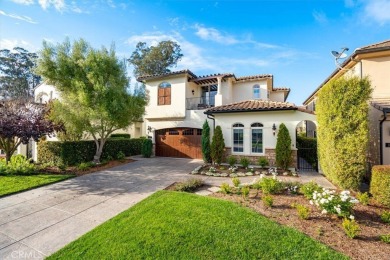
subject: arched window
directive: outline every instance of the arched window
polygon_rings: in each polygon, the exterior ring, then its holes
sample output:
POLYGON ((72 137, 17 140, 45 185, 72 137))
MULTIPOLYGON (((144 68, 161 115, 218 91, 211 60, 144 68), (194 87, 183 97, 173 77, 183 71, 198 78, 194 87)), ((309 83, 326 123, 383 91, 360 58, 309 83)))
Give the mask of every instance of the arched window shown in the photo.
POLYGON ((257 84, 256 83, 253 87, 253 98, 256 99, 260 99, 260 86, 257 84))
POLYGON ((263 153, 263 124, 259 123, 252 123, 251 126, 251 152, 254 153, 263 153))
POLYGON ((233 152, 237 153, 241 153, 244 152, 244 125, 240 123, 235 123, 237 124, 233 124, 233 152))
POLYGON ((171 84, 167 82, 162 82, 158 87, 158 105, 170 105, 171 103, 171 84))

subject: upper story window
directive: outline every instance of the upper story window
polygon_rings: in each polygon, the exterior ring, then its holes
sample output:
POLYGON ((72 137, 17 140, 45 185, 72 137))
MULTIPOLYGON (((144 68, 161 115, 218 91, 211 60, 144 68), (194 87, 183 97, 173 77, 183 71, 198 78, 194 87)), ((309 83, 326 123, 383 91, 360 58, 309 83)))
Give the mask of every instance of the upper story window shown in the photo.
POLYGON ((256 99, 260 99, 260 86, 257 84, 256 83, 253 87, 253 98, 256 99))
POLYGON ((233 124, 233 152, 241 152, 241 154, 244 150, 244 125, 240 123, 235 123, 237 124, 233 124))
POLYGON ((263 124, 259 123, 254 123, 252 124, 251 125, 251 152, 254 153, 263 153, 263 124))
POLYGON ((158 105, 170 105, 171 103, 171 84, 167 82, 162 82, 158 87, 158 105))

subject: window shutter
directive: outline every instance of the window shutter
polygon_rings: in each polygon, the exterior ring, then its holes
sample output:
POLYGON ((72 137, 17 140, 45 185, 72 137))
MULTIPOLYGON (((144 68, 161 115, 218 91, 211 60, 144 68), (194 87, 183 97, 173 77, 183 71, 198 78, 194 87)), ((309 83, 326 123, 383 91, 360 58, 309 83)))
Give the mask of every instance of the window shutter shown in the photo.
POLYGON ((164 93, 165 99, 165 105, 170 105, 171 103, 171 88, 165 88, 165 95, 164 93))
POLYGON ((159 86, 158 91, 158 105, 164 105, 164 88, 160 88, 159 86))

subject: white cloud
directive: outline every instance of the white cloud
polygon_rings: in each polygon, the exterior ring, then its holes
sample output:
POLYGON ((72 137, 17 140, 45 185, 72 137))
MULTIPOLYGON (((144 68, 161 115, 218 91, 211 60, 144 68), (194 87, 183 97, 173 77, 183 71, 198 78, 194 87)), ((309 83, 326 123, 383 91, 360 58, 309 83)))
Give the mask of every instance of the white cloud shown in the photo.
POLYGON ((15 47, 21 47, 26 49, 31 52, 37 51, 38 49, 37 47, 30 43, 24 40, 10 39, 1 39, 0 42, 0 49, 7 49, 11 50, 15 47))
POLYGON ((201 38, 201 39, 206 40, 212 41, 223 44, 229 45, 238 43, 239 41, 232 36, 225 34, 222 33, 218 30, 214 28, 201 26, 203 25, 196 24, 194 27, 197 30, 195 34, 201 38))
POLYGON ((11 1, 18 4, 29 5, 30 5, 34 3, 34 0, 13 0, 11 1))
POLYGON ((322 24, 326 24, 328 21, 328 19, 325 13, 321 11, 313 11, 312 16, 313 14, 314 19, 319 23, 322 24))
POLYGON ((0 15, 6 16, 11 18, 24 21, 30 23, 35 24, 38 22, 34 21, 31 17, 26 16, 22 16, 14 14, 7 13, 1 10, 0 11, 0 15))
POLYGON ((377 22, 383 25, 384 24, 388 22, 390 22, 390 0, 370 0, 366 2, 365 10, 365 14, 368 19, 373 19, 377 22))
POLYGON ((57 11, 61 11, 65 9, 66 5, 65 4, 65 0, 38 0, 38 2, 43 9, 45 10, 49 8, 50 6, 54 6, 54 7, 57 11))

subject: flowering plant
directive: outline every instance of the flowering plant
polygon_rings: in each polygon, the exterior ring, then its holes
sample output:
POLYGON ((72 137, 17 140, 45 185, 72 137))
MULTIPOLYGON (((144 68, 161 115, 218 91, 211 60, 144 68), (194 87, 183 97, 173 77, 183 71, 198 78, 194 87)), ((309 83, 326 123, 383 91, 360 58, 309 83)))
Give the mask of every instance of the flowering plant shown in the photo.
POLYGON ((209 170, 209 172, 215 173, 216 172, 216 168, 214 167, 210 167, 209 170))
POLYGON ((230 166, 228 170, 232 172, 230 173, 235 173, 237 171, 238 167, 236 166, 231 166, 231 168, 230 166))
POLYGON ((338 216, 353 219, 355 217, 351 214, 354 204, 358 203, 357 199, 351 196, 349 191, 342 191, 339 195, 333 190, 323 189, 323 191, 314 191, 312 196, 312 200, 310 200, 310 204, 318 206, 322 211, 323 214, 328 214, 326 213, 335 214, 338 216))
POLYGON ((277 168, 274 168, 270 167, 268 171, 268 173, 274 175, 272 176, 277 176, 278 175, 277 170, 277 168))

